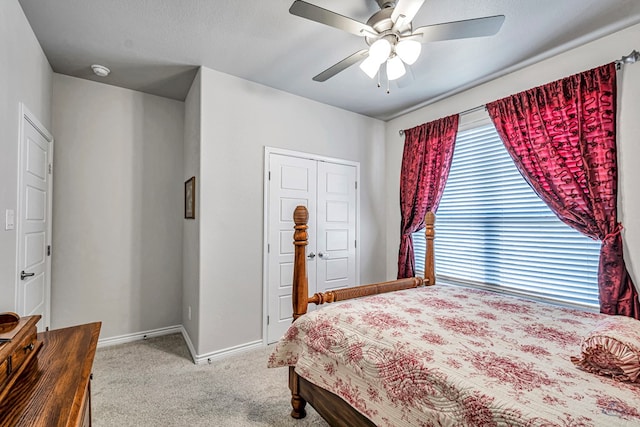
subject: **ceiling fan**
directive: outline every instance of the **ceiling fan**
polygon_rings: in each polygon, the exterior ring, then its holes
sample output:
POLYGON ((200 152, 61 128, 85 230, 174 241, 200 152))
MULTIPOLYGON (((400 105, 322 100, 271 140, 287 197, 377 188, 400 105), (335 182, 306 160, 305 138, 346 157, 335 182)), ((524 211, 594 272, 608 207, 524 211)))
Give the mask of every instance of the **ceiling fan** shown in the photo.
POLYGON ((385 71, 388 80, 394 80, 403 76, 406 71, 405 64, 412 65, 420 55, 422 43, 467 38, 489 36, 496 34, 500 29, 505 19, 504 15, 500 15, 436 24, 425 26, 413 29, 412 20, 422 6, 425 0, 376 0, 381 10, 373 14, 365 24, 302 0, 293 1, 289 10, 291 14, 343 30, 364 38, 369 47, 354 53, 314 77, 314 81, 323 82, 363 59, 360 68, 372 79, 379 73, 382 65, 386 63, 385 71))

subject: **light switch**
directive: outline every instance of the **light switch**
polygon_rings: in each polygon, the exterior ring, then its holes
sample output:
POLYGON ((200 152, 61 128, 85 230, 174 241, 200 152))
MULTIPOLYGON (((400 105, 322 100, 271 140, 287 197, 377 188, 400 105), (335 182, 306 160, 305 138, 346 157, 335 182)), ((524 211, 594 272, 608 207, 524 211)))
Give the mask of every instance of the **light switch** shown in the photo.
POLYGON ((14 210, 11 209, 7 209, 5 213, 5 219, 6 217, 5 226, 5 230, 14 230, 15 228, 15 214, 14 210))

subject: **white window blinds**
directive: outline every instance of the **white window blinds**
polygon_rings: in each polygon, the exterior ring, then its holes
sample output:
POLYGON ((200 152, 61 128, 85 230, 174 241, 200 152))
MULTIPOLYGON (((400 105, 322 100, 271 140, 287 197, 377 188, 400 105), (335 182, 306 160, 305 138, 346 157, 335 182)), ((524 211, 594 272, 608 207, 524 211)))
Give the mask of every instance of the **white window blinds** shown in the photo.
MULTIPOLYGON (((437 214, 435 247, 436 273, 439 280, 465 284, 553 301, 589 307, 598 307, 597 273, 599 258, 600 242, 589 239, 560 221, 523 179, 502 143, 494 127, 490 124, 458 133, 449 177, 437 214)), ((424 267, 425 238, 422 230, 414 234, 417 274, 422 274, 424 267)))

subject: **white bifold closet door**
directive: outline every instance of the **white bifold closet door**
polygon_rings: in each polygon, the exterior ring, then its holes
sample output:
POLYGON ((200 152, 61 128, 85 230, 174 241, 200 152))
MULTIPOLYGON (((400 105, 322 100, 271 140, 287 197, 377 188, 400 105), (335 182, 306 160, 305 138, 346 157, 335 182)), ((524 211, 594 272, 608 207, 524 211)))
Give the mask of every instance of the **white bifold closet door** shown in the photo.
POLYGON ((310 294, 356 285, 357 181, 357 169, 354 165, 269 153, 268 213, 268 246, 268 311, 267 342, 271 343, 279 339, 292 322, 292 307, 291 302, 293 267, 293 212, 297 205, 305 205, 309 211, 309 243, 306 248, 307 258, 307 271, 310 294))

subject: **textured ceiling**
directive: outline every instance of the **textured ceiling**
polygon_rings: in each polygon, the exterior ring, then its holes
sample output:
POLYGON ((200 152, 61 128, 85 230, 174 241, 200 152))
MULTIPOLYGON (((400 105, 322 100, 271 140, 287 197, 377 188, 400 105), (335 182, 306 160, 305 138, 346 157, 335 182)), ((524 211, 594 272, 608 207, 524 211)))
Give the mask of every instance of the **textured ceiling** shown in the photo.
MULTIPOLYGON (((424 45, 420 58, 411 68, 411 76, 392 83, 389 95, 355 65, 323 83, 312 81, 312 77, 367 45, 360 37, 289 14, 290 0, 51 0, 19 0, 27 17, 55 72, 93 80, 180 100, 184 99, 199 65, 203 66, 351 111, 385 120, 505 73, 640 22, 640 0, 427 0, 413 21, 415 27, 444 22, 501 14, 507 17, 497 36, 428 43, 424 45), (100 79, 93 75, 89 65, 101 63, 113 71, 106 79, 100 79)), ((307 0, 314 4, 365 23, 378 8, 375 0, 307 0)), ((630 52, 612 52, 612 60, 630 52)))

